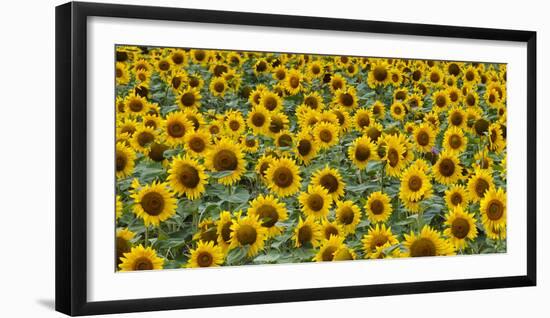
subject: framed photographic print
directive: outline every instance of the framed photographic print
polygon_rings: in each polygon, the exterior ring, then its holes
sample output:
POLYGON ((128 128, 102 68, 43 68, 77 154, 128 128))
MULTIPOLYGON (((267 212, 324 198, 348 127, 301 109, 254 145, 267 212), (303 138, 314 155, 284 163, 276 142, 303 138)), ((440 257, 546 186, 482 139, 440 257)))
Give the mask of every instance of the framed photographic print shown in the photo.
POLYGON ((71 315, 81 315, 295 301, 526 286, 536 285, 536 126, 536 32, 234 12, 71 2, 56 8, 56 310, 71 315))

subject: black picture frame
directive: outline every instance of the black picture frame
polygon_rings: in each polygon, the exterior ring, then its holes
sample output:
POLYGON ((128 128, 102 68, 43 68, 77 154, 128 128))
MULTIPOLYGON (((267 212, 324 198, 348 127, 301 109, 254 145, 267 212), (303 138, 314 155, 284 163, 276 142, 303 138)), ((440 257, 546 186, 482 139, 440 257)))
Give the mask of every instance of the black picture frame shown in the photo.
POLYGON ((511 30, 357 20, 189 9, 72 2, 56 7, 56 230, 56 310, 69 315, 82 315, 208 307, 268 303, 422 293, 527 286, 536 286, 536 32, 511 30), (91 302, 87 301, 87 220, 86 216, 87 198, 87 80, 86 76, 87 52, 87 18, 92 16, 158 20, 181 21, 244 25, 363 32, 385 34, 495 40, 522 42, 527 44, 527 203, 526 209, 527 227, 527 274, 523 276, 404 283, 342 287, 253 292, 225 294, 91 302))

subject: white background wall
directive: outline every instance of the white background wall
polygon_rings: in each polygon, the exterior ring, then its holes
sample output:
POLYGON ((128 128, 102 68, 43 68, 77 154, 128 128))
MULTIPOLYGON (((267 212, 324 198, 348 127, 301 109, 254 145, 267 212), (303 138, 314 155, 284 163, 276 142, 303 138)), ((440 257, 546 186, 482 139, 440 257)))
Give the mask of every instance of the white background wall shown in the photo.
MULTIPOLYGON (((0 14, 1 33, 0 56, 0 291, 0 317, 59 317, 64 316, 53 311, 54 295, 54 32, 54 7, 63 1, 4 1, 0 14)), ((262 317, 301 316, 334 317, 353 313, 373 317, 381 315, 411 317, 500 317, 532 315, 541 317, 550 312, 547 302, 550 291, 548 260, 547 245, 550 241, 550 231, 545 231, 548 220, 545 199, 549 188, 546 182, 550 177, 547 157, 550 153, 545 142, 550 136, 549 125, 542 120, 550 117, 547 92, 550 78, 547 58, 550 54, 550 25, 545 1, 480 1, 462 0, 446 3, 439 1, 354 1, 350 0, 320 1, 277 0, 273 1, 203 0, 177 1, 112 1, 112 2, 226 10, 321 16, 407 22, 414 22, 468 26, 536 30, 538 34, 538 207, 538 254, 538 287, 508 289, 323 301, 121 315, 116 317, 171 317, 184 316, 262 317)))

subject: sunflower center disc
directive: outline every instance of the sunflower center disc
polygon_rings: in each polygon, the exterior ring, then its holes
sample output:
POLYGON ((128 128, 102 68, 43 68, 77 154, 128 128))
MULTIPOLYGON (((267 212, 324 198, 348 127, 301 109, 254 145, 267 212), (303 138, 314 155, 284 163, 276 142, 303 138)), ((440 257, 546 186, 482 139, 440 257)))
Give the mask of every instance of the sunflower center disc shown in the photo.
POLYGON ((499 220, 502 216, 504 212, 504 208, 502 202, 501 202, 497 200, 492 200, 489 204, 487 210, 487 215, 489 219, 495 221, 495 220, 499 220))
POLYGON ((324 142, 327 143, 331 141, 332 139, 332 133, 328 130, 322 130, 319 135, 320 139, 324 142))
POLYGON ((293 181, 293 177, 292 172, 291 170, 285 167, 281 167, 277 169, 276 169, 273 176, 273 181, 276 185, 280 187, 285 188, 291 185, 293 181))
POLYGON ((465 238, 468 235, 470 228, 468 221, 462 218, 458 218, 452 222, 451 231, 454 237, 461 239, 465 238))
POLYGON ((330 246, 326 247, 322 254, 322 260, 325 261, 332 261, 334 257, 334 253, 336 252, 337 248, 338 247, 333 246, 330 246))
POLYGON ((474 106, 476 101, 475 97, 471 94, 468 94, 466 98, 466 102, 468 106, 474 106))
POLYGON ((340 212, 339 217, 339 221, 343 224, 348 225, 354 222, 354 214, 352 209, 348 207, 344 207, 340 212))
POLYGON ((452 135, 450 138, 450 145, 453 149, 457 149, 461 147, 462 145, 462 139, 457 135, 452 135))
POLYGON ((430 80, 434 83, 436 83, 440 81, 440 77, 439 74, 434 72, 430 76, 430 80))
POLYGON ((443 176, 448 177, 452 176, 454 174, 455 170, 455 165, 453 161, 450 159, 446 158, 442 160, 441 161, 439 167, 439 171, 443 176))
POLYGON ((306 225, 300 228, 298 232, 298 240, 300 243, 302 245, 307 243, 310 242, 313 236, 312 230, 310 226, 306 225))
POLYGON ((154 192, 150 192, 146 194, 145 194, 141 200, 141 205, 144 211, 148 214, 153 216, 157 216, 162 213, 164 206, 164 199, 162 195, 158 193, 154 192))
POLYGON ((370 124, 370 120, 368 116, 363 116, 359 118, 358 123, 359 127, 361 128, 368 127, 370 124))
POLYGON ((410 255, 413 257, 434 256, 436 255, 436 247, 434 243, 429 239, 425 238, 421 238, 417 240, 410 246, 410 255))
POLYGON ((373 75, 375 79, 376 80, 381 82, 382 81, 386 80, 388 73, 385 67, 381 66, 377 66, 373 71, 373 75))
POLYGON ((261 205, 257 210, 259 217, 262 222, 262 226, 269 228, 274 226, 277 222, 279 217, 277 211, 274 206, 268 205, 261 205))
POLYGON ((240 123, 237 121, 234 120, 229 122, 229 126, 232 131, 238 131, 240 127, 240 123))
POLYGON ((309 154, 311 150, 312 146, 310 141, 308 140, 303 139, 299 141, 298 146, 298 151, 301 156, 305 156, 309 154))
POLYGON ((333 193, 338 190, 338 180, 334 175, 330 174, 325 174, 327 175, 322 176, 320 180, 320 184, 326 189, 328 190, 328 193, 333 193))
POLYGON ((325 237, 327 240, 330 239, 330 236, 338 236, 339 233, 337 228, 331 225, 327 225, 329 226, 325 227, 324 232, 325 237))
POLYGON ((269 96, 265 99, 264 103, 265 107, 270 111, 272 111, 276 108, 278 104, 276 99, 274 97, 270 96, 269 96))
POLYGON ((143 132, 139 134, 137 138, 138 144, 143 147, 146 146, 151 143, 154 139, 154 135, 148 132, 143 132))
POLYGON ((355 159, 361 162, 368 160, 370 156, 370 149, 367 147, 361 146, 357 146, 356 150, 355 151, 355 159))
POLYGON ((420 144, 418 145, 424 146, 428 145, 430 140, 430 137, 428 133, 424 131, 422 131, 418 133, 417 138, 417 142, 420 144))
POLYGON ((121 152, 117 151, 116 154, 116 162, 115 167, 116 165, 116 171, 123 171, 126 166, 127 162, 127 159, 125 155, 121 152))
POLYGON ((446 104, 446 97, 442 95, 438 95, 440 96, 437 96, 436 101, 437 106, 442 107, 444 107, 446 104))
POLYGON ((353 97, 352 95, 348 93, 345 93, 341 95, 341 99, 342 105, 344 105, 346 107, 350 107, 353 105, 354 101, 353 97))
POLYGON ((292 77, 289 82, 290 82, 290 86, 293 88, 297 88, 298 87, 300 83, 298 78, 294 77, 292 77))
POLYGON ((306 98, 305 97, 304 104, 313 109, 317 109, 318 105, 317 99, 313 97, 310 96, 306 98))
POLYGON ((282 121, 278 118, 273 118, 272 117, 270 126, 269 128, 271 132, 275 133, 279 133, 282 129, 284 125, 282 121))
POLYGON ((279 137, 278 142, 280 147, 290 147, 292 144, 292 137, 286 134, 279 137))
POLYGON ((153 268, 153 266, 152 261, 145 257, 140 257, 136 259, 134 263, 134 270, 152 270, 153 268))
POLYGON ((457 64, 453 63, 449 65, 448 70, 449 74, 450 74, 455 76, 459 74, 460 70, 459 66, 457 64))
POLYGON ((489 184, 486 180, 482 179, 478 179, 475 185, 475 190, 476 194, 480 197, 483 197, 485 193, 489 188, 489 184))
POLYGON ((181 102, 184 106, 189 107, 193 106, 195 102, 195 97, 193 93, 192 92, 188 92, 188 93, 183 94, 181 98, 181 102))
POLYGON ((252 244, 256 241, 257 235, 256 229, 254 227, 245 224, 245 225, 240 226, 240 227, 237 232, 237 238, 238 240, 241 245, 247 245, 252 244))
POLYGON ((387 158, 388 158, 390 166, 395 167, 397 164, 399 160, 399 155, 397 151, 394 149, 392 148, 388 150, 387 158))
POLYGON ((462 198, 461 194, 457 193, 453 193, 451 197, 451 202, 456 206, 462 203, 462 198))
POLYGON ((168 123, 167 130, 168 134, 173 137, 177 138, 182 137, 185 133, 185 128, 181 123, 177 122, 173 122, 169 124, 168 123))
POLYGON ((409 188, 411 190, 416 192, 422 188, 422 179, 418 176, 415 175, 411 177, 408 182, 409 188))
POLYGON ((232 232, 230 228, 233 223, 231 222, 233 221, 229 221, 225 223, 224 223, 221 230, 221 236, 224 241, 224 242, 229 243, 231 238, 231 232, 232 232))
POLYGON ((376 215, 379 215, 383 213, 384 211, 384 203, 379 200, 375 200, 371 202, 370 207, 372 213, 376 215))
POLYGON ((235 170, 237 168, 238 162, 237 155, 236 157, 235 153, 229 150, 222 150, 215 154, 213 159, 214 167, 217 171, 235 170))
POLYGON ((189 145, 191 149, 192 150, 198 153, 202 152, 205 148, 205 144, 203 140, 202 139, 198 137, 195 137, 190 140, 189 145))
POLYGON ((179 173, 179 180, 185 187, 190 188, 195 188, 198 184, 200 181, 199 174, 195 167, 194 167, 190 165, 183 165, 179 173))
POLYGON ((211 254, 207 252, 201 252, 197 257, 197 262, 200 267, 207 267, 211 266, 213 262, 213 258, 211 254))
POLYGON ((218 82, 214 84, 214 90, 218 93, 222 93, 224 91, 225 87, 225 86, 222 82, 218 82))
POLYGON ((252 117, 252 124, 257 127, 261 127, 264 125, 265 121, 265 117, 263 114, 259 113, 255 113, 252 117))
POLYGON ((320 211, 323 207, 324 203, 323 197, 322 197, 318 194, 312 194, 308 197, 307 202, 307 204, 310 209, 316 212, 320 211))
POLYGON ((143 103, 141 101, 137 100, 134 100, 129 103, 129 109, 134 112, 139 112, 143 110, 143 103))

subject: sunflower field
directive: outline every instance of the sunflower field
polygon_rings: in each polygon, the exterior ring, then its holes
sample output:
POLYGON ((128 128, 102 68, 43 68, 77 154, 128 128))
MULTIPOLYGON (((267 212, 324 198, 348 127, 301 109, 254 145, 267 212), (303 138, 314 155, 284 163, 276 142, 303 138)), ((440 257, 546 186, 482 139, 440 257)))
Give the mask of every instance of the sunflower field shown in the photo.
POLYGON ((127 46, 115 48, 116 116, 115 174, 116 178, 116 249, 115 268, 120 271, 393 258, 506 252, 506 64, 259 52, 127 46))

